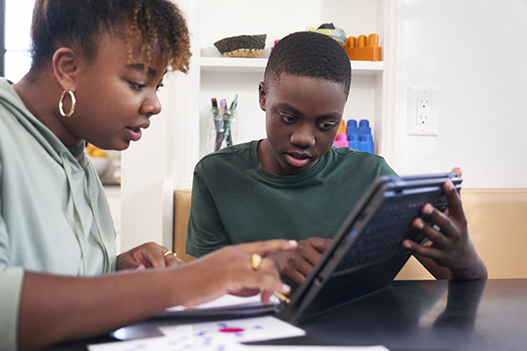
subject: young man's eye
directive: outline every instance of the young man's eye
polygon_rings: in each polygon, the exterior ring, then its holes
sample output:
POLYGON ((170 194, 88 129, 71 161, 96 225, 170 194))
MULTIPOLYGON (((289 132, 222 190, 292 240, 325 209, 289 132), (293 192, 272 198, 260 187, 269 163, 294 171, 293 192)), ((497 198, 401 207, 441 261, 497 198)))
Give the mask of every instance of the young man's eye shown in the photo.
POLYGON ((146 86, 146 85, 133 82, 129 82, 129 83, 132 88, 133 89, 137 91, 139 91, 143 90, 146 86))
POLYGON ((334 128, 337 125, 334 123, 321 123, 318 125, 320 129, 324 131, 328 131, 334 128))
POLYGON ((158 86, 157 84, 156 91, 160 91, 158 90, 164 86, 163 84, 159 84, 158 86))
POLYGON ((281 119, 284 123, 291 124, 295 122, 297 118, 290 116, 279 113, 281 119))

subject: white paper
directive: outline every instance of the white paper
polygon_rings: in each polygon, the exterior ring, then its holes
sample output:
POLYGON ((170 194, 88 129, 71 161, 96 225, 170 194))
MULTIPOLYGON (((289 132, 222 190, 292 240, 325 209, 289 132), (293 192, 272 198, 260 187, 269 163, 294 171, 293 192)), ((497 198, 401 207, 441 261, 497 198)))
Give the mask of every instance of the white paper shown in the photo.
POLYGON ((228 344, 198 344, 190 340, 181 340, 180 338, 168 337, 156 337, 147 339, 92 345, 87 346, 90 351, 191 351, 195 350, 204 351, 295 351, 390 351, 386 347, 382 346, 292 346, 270 345, 245 345, 236 343, 228 344))
MULTIPOLYGON (((204 309, 214 308, 237 307, 249 307, 258 306, 262 305, 261 298, 260 294, 248 297, 241 297, 227 294, 209 302, 197 306, 191 307, 177 306, 168 308, 165 310, 170 312, 179 311, 199 310, 204 309)), ((276 296, 272 295, 269 300, 268 304, 275 305, 279 303, 280 301, 276 296)))
POLYGON ((248 318, 223 321, 205 322, 186 325, 164 326, 158 328, 165 336, 172 337, 182 336, 189 337, 194 337, 195 340, 202 338, 214 343, 217 338, 224 342, 231 341, 235 343, 250 342, 293 337, 305 335, 305 331, 286 322, 271 316, 248 318))
POLYGON ((376 346, 289 346, 261 345, 242 345, 245 347, 243 349, 239 349, 241 351, 300 351, 323 351, 327 350, 334 351, 390 351, 386 347, 378 345, 376 346))

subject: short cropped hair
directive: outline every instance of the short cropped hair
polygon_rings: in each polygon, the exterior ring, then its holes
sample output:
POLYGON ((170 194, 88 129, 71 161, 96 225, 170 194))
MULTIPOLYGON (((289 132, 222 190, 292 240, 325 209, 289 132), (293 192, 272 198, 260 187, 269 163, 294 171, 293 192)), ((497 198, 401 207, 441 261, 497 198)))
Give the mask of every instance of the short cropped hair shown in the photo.
POLYGON ((32 41, 32 70, 39 72, 43 66, 51 62, 54 52, 62 46, 72 46, 81 50, 83 55, 91 63, 97 58, 98 41, 103 34, 117 35, 121 33, 125 33, 128 47, 130 60, 132 59, 132 41, 139 39, 144 46, 147 54, 147 59, 151 59, 152 53, 159 48, 161 52, 168 60, 168 66, 175 71, 179 70, 185 73, 188 69, 190 57, 189 36, 188 29, 184 18, 177 7, 169 0, 36 0, 35 4, 31 31, 32 41), (122 31, 129 28, 128 33, 122 31))
POLYGON ((345 95, 348 96, 351 83, 351 67, 349 58, 343 47, 335 40, 326 35, 318 33, 305 31, 293 33, 286 36, 277 43, 271 53, 265 70, 264 81, 266 90, 270 89, 272 85, 277 83, 280 77, 281 73, 285 72, 291 75, 318 78, 343 84, 345 95))

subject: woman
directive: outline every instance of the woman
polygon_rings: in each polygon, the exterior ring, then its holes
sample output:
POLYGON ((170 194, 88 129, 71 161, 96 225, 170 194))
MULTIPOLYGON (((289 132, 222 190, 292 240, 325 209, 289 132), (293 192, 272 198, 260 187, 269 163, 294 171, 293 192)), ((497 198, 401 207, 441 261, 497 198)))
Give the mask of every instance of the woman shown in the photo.
POLYGON ((0 83, 0 349, 37 348, 59 342, 97 335, 149 317, 170 306, 199 304, 228 293, 253 294, 263 290, 262 297, 265 303, 273 290, 288 294, 288 287, 280 282, 278 271, 270 261, 251 262, 251 258, 277 251, 293 249, 297 243, 278 240, 228 247, 181 267, 169 250, 154 243, 148 243, 115 257, 115 234, 106 199, 94 169, 83 151, 86 141, 104 149, 122 150, 141 138, 142 130, 150 125, 150 117, 160 112, 161 107, 156 94, 168 69, 187 72, 190 57, 188 31, 184 20, 178 9, 168 0, 36 0, 32 28, 33 60, 30 72, 14 86, 4 79, 0 83), (139 268, 116 274, 111 272, 128 268, 139 268))

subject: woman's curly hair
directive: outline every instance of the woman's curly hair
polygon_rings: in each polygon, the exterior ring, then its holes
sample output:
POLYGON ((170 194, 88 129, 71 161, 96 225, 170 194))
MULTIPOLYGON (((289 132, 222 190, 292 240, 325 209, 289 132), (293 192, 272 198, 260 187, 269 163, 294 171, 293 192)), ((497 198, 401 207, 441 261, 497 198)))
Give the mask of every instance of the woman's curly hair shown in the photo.
POLYGON ((190 54, 189 34, 185 19, 175 4, 168 0, 36 0, 35 4, 31 31, 32 39, 32 70, 40 71, 44 65, 50 62, 55 51, 62 46, 72 45, 81 49, 85 57, 90 61, 94 61, 97 57, 98 42, 101 36, 108 33, 114 34, 125 28, 129 28, 127 40, 130 59, 132 59, 132 42, 137 39, 142 40, 148 60, 157 48, 168 60, 168 65, 172 70, 186 73, 189 67, 190 54))

